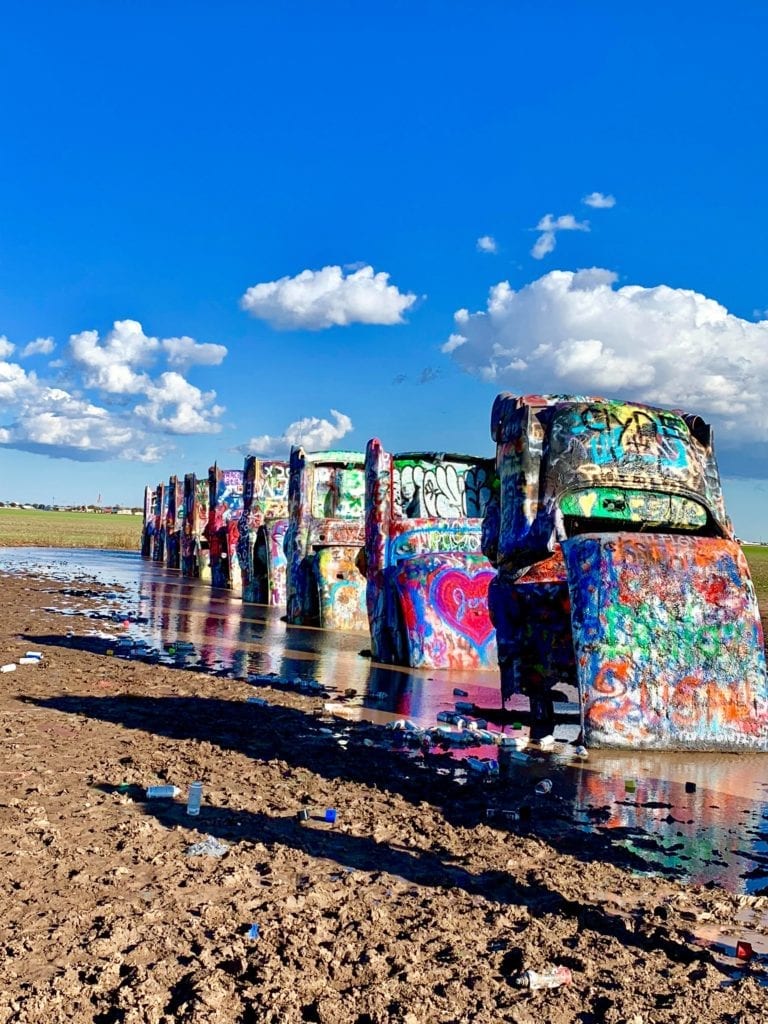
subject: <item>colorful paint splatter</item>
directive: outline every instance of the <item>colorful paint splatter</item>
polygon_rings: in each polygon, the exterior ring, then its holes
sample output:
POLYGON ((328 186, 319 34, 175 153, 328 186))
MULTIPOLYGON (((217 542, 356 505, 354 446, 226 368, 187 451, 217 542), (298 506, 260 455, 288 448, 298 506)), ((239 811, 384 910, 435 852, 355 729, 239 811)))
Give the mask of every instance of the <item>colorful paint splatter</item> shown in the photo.
POLYGON ((242 596, 245 601, 283 607, 286 603, 286 561, 283 545, 288 523, 288 463, 284 461, 264 460, 249 455, 245 460, 243 472, 243 507, 239 522, 239 535, 237 551, 242 580, 242 596))
POLYGON ((299 446, 291 449, 289 485, 289 523, 285 538, 285 550, 287 561, 287 618, 290 623, 315 625, 335 629, 367 631, 368 625, 365 603, 365 581, 357 567, 358 557, 364 543, 364 455, 359 452, 334 451, 307 453, 299 446))
POLYGON ((696 416, 622 402, 576 396, 499 396, 494 405, 491 423, 501 489, 488 506, 483 531, 483 549, 499 571, 489 591, 490 609, 497 630, 503 698, 522 691, 534 700, 560 682, 579 682, 585 738, 592 746, 723 749, 768 749, 768 694, 761 625, 749 572, 726 516, 710 427, 696 416))
POLYGON ((366 545, 367 601, 374 659, 379 661, 436 668, 482 668, 496 665, 496 643, 488 611, 488 587, 494 571, 480 551, 482 514, 491 495, 494 477, 493 462, 470 456, 429 453, 388 454, 377 439, 370 440, 366 454, 366 545))

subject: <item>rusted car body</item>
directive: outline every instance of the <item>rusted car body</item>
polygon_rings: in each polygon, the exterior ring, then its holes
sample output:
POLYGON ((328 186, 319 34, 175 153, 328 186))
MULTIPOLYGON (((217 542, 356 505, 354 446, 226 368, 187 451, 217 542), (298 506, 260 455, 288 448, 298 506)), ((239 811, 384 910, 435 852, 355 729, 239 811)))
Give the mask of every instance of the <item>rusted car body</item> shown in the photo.
POLYGON ((496 624, 503 698, 520 691, 540 703, 559 682, 578 684, 585 741, 589 746, 666 749, 768 750, 768 693, 763 638, 757 603, 747 564, 725 511, 711 428, 698 416, 635 404, 581 396, 503 395, 494 402, 491 430, 497 445, 498 496, 489 504, 484 525, 484 549, 499 571, 489 592, 491 616, 496 624))
POLYGON ((243 601, 286 607, 286 573, 287 563, 284 550, 284 542, 288 524, 288 465, 286 461, 261 459, 249 455, 245 460, 243 471, 243 506, 239 524, 239 534, 237 551, 242 583, 243 601))
POLYGON ((376 661, 429 668, 491 668, 497 665, 495 634, 488 612, 488 587, 495 571, 481 551, 482 520, 495 476, 493 459, 457 454, 422 452, 389 454, 375 437, 368 444, 366 452, 366 542, 367 604, 373 656, 376 661))
POLYGON ((342 630, 369 631, 365 599, 365 579, 357 565, 364 540, 364 456, 362 452, 334 451, 307 453, 300 447, 293 447, 290 457, 289 496, 289 524, 285 539, 285 551, 288 564, 287 595, 287 618, 288 622, 342 630))

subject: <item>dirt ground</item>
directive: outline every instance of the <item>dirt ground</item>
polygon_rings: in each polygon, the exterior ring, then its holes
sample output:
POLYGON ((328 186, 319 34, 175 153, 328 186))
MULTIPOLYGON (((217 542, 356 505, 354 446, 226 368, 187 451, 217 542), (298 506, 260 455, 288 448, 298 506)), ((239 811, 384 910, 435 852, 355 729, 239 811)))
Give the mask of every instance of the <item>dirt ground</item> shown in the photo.
POLYGON ((633 873, 615 844, 580 832, 554 839, 537 834, 536 823, 486 819, 485 808, 498 801, 498 792, 481 782, 459 787, 451 777, 372 745, 373 727, 346 724, 342 746, 320 698, 266 689, 267 707, 246 702, 252 691, 244 682, 82 651, 65 638, 68 628, 82 633, 94 623, 36 610, 52 603, 49 582, 4 576, 0 593, 0 663, 16 660, 29 648, 44 651, 43 663, 0 675, 3 753, 0 769, 0 1024, 184 1022, 319 1022, 337 1024, 485 1022, 765 1024, 768 998, 762 962, 734 971, 734 963, 693 939, 699 925, 730 927, 745 898, 633 873), (571 987, 531 994, 511 984, 517 970, 565 965, 574 973, 571 987), (204 781, 203 808, 197 820, 185 814, 186 787, 195 779, 204 781), (145 786, 167 782, 183 789, 177 801, 145 800, 145 786), (187 854, 188 846, 210 836, 229 847, 222 857, 187 854), (319 820, 327 807, 338 810, 335 825, 319 820))

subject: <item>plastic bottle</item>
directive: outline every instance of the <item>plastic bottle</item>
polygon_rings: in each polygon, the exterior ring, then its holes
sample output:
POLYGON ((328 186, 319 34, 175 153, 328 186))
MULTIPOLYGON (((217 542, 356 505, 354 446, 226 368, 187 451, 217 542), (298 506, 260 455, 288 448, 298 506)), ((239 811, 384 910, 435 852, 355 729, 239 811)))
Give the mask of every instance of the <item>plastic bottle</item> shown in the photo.
POLYGON ((515 976, 513 982, 516 987, 532 990, 552 989, 570 985, 572 981, 572 975, 569 967, 559 966, 544 972, 539 972, 528 970, 515 976))
POLYGON ((549 793, 552 789, 552 784, 551 780, 547 779, 542 779, 535 787, 535 792, 542 795, 549 793))
POLYGON ((159 798, 176 798, 180 793, 180 789, 173 785, 154 785, 146 788, 146 796, 148 799, 159 798))
POLYGON ((202 788, 202 782, 198 781, 191 783, 189 787, 186 814, 195 816, 199 815, 201 806, 202 788))

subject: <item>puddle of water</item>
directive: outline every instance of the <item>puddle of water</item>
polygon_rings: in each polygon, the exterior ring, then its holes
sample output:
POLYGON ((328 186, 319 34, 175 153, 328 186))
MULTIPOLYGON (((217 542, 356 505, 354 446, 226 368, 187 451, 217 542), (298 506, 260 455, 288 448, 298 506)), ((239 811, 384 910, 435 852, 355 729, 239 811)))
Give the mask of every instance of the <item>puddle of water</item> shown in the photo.
MULTIPOLYGON (((117 635, 156 648, 161 661, 250 680, 257 689, 271 672, 295 688, 315 679, 329 696, 330 712, 337 717, 383 725, 407 718, 422 728, 435 726, 438 713, 453 710, 458 699, 482 707, 490 730, 520 736, 527 731, 502 724, 491 709, 499 705, 498 675, 494 672, 436 672, 375 665, 363 654, 364 636, 285 625, 277 609, 247 603, 128 552, 0 548, 0 571, 31 573, 82 592, 92 581, 123 589, 116 602, 101 595, 98 623, 77 618, 79 595, 73 593, 61 608, 72 616, 69 626, 78 637, 97 636, 107 619, 117 635), (178 641, 191 645, 190 651, 175 648, 178 641), (466 696, 455 696, 454 689, 465 690, 466 696)), ((556 708, 567 717, 557 726, 555 751, 528 760, 515 753, 507 775, 490 800, 498 805, 531 797, 535 783, 547 776, 554 782, 551 795, 532 797, 549 832, 598 832, 658 873, 669 873, 701 883, 714 882, 734 892, 768 893, 768 755, 591 751, 586 761, 574 760, 572 743, 578 730, 575 694, 570 693, 571 701, 556 708)), ((449 748, 453 760, 498 758, 499 747, 486 744, 449 748)), ((390 733, 387 740, 414 757, 420 744, 403 733, 390 733)), ((524 719, 525 699, 518 704, 524 719)))

